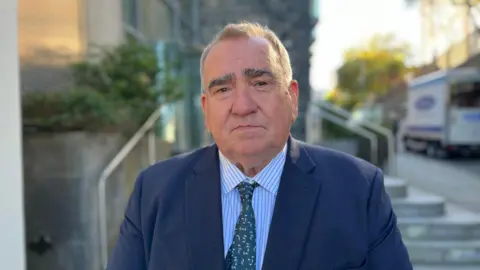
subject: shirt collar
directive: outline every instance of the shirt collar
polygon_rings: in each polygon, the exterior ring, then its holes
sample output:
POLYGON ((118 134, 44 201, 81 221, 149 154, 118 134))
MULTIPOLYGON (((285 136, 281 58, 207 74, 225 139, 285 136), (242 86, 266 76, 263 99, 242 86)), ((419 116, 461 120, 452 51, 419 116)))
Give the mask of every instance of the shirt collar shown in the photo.
POLYGON ((280 180, 286 158, 287 144, 285 144, 284 148, 268 163, 266 167, 261 170, 257 175, 252 178, 246 176, 229 160, 219 150, 220 170, 222 189, 222 193, 226 194, 234 189, 240 182, 247 180, 254 181, 272 194, 276 195, 278 190, 280 180))

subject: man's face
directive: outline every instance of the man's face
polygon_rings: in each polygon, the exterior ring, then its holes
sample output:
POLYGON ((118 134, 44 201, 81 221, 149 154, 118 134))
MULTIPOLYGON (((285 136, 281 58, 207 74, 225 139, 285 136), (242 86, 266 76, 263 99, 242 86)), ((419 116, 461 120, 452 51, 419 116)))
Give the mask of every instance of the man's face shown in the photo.
POLYGON ((250 158, 270 152, 277 151, 283 147, 289 135, 291 125, 298 115, 298 85, 296 81, 286 81, 282 69, 278 63, 276 53, 268 41, 262 38, 236 38, 222 41, 215 45, 210 51, 204 62, 202 78, 205 92, 201 98, 206 124, 220 150, 226 155, 231 157, 250 158))

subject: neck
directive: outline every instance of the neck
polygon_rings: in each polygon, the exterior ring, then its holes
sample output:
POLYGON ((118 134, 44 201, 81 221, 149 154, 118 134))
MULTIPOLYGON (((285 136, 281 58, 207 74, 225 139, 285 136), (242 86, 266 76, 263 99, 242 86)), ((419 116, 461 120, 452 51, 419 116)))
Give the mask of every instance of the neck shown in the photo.
POLYGON ((236 167, 242 171, 242 173, 249 177, 253 177, 259 173, 262 169, 266 167, 266 166, 270 161, 271 159, 266 162, 264 162, 264 164, 257 166, 253 166, 243 165, 240 163, 235 163, 236 167))
POLYGON ((253 177, 258 174, 261 170, 267 166, 274 157, 275 157, 283 150, 284 146, 280 148, 272 149, 265 151, 263 155, 255 154, 257 155, 241 156, 235 155, 232 153, 221 153, 231 162, 245 175, 249 177, 253 177))

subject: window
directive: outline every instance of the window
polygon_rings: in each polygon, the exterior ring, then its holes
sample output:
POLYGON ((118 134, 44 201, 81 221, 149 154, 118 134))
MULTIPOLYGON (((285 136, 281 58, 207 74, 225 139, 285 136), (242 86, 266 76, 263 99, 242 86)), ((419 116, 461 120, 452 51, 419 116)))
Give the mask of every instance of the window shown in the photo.
POLYGON ((123 0, 123 22, 135 29, 137 29, 138 25, 138 4, 137 0, 123 0))
POLYGON ((470 82, 466 83, 460 83, 452 84, 451 101, 451 106, 457 108, 480 108, 480 82, 470 82))

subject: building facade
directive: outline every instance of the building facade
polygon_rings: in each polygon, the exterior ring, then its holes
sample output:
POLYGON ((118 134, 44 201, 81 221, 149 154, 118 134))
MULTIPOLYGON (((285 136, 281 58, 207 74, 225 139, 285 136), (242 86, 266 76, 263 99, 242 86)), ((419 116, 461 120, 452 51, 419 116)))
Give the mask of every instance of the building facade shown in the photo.
POLYGON ((478 6, 469 7, 464 0, 421 0, 420 2, 422 37, 422 56, 424 63, 430 63, 433 59, 440 69, 452 68, 459 65, 480 51, 480 36, 477 29, 478 19, 480 19, 478 6))

